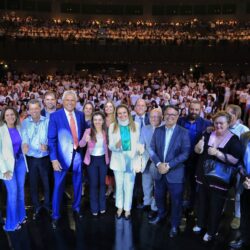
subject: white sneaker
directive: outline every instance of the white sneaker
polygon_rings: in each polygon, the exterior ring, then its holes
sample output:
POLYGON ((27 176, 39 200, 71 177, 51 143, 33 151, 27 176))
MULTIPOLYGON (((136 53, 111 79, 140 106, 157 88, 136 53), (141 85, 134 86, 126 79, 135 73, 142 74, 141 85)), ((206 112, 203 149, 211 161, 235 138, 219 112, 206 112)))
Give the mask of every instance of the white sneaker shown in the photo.
POLYGON ((201 232, 202 228, 196 225, 196 226, 193 227, 193 232, 197 233, 201 232))
POLYGON ((207 233, 206 233, 203 238, 203 241, 208 242, 212 240, 212 236, 211 236, 207 233))

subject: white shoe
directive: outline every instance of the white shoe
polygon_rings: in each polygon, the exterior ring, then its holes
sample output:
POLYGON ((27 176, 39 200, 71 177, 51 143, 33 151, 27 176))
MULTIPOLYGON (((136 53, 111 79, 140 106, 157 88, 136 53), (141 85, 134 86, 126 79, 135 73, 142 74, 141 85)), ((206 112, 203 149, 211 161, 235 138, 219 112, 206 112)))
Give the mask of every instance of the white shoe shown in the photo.
POLYGON ((211 236, 207 233, 206 233, 203 238, 203 241, 208 242, 212 240, 212 236, 211 236))
POLYGON ((202 228, 196 225, 196 226, 193 227, 193 232, 197 233, 201 232, 202 228))

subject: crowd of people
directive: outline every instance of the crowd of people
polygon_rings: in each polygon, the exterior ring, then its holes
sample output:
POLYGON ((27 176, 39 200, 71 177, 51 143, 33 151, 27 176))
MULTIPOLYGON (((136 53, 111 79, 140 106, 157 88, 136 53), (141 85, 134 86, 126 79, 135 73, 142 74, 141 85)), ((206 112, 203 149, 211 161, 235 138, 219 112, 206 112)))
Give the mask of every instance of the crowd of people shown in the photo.
POLYGON ((57 100, 57 108, 61 107, 62 103, 62 95, 64 91, 72 88, 76 90, 78 99, 76 108, 81 111, 86 103, 92 104, 92 109, 96 111, 103 109, 107 100, 112 100, 115 106, 122 104, 128 105, 131 109, 133 115, 135 103, 139 97, 145 99, 148 111, 154 108, 161 107, 164 111, 164 107, 169 104, 179 106, 181 116, 186 116, 191 101, 196 100, 201 101, 202 105, 201 116, 210 120, 212 114, 219 110, 224 109, 229 102, 239 105, 242 109, 242 119, 247 125, 248 121, 250 104, 250 94, 249 90, 250 76, 246 74, 242 75, 231 74, 223 71, 215 73, 210 72, 198 75, 193 72, 184 72, 181 74, 174 74, 159 70, 154 72, 141 74, 133 74, 121 73, 118 75, 100 72, 86 75, 81 75, 80 73, 68 74, 64 73, 50 74, 39 74, 35 72, 29 73, 8 72, 0 81, 0 110, 5 106, 14 106, 20 114, 22 121, 27 115, 27 104, 30 99, 37 99, 41 101, 45 92, 48 90, 55 92, 57 100))
POLYGON ((225 20, 211 21, 207 22, 194 19, 186 21, 159 23, 150 21, 124 22, 111 20, 103 21, 93 20, 87 21, 67 19, 63 20, 59 19, 44 19, 32 17, 19 17, 15 15, 3 15, 0 20, 0 37, 5 37, 15 39, 50 40, 75 41, 91 41, 104 40, 113 43, 121 42, 132 43, 136 42, 140 43, 159 44, 198 44, 204 42, 205 44, 214 45, 227 42, 231 43, 238 42, 248 44, 250 37, 249 26, 249 22, 239 22, 235 20, 225 20))
POLYGON ((177 75, 157 71, 141 77, 127 74, 116 76, 101 74, 82 76, 76 74, 60 75, 19 74, 9 71, 1 82, 0 89, 1 116, 0 125, 0 177, 4 183, 8 194, 4 229, 8 232, 18 230, 27 222, 24 200, 25 174, 29 171, 34 221, 38 217, 42 208, 49 212, 52 208, 52 229, 57 230, 61 216, 61 206, 67 173, 71 168, 74 196, 72 208, 75 219, 82 220, 81 197, 84 184, 82 173, 83 168, 87 168, 91 215, 97 217, 106 213, 106 185, 115 191, 116 219, 130 220, 133 199, 138 209, 148 210, 149 224, 155 225, 164 222, 167 214, 166 197, 168 192, 171 201, 170 220, 171 228, 168 237, 173 238, 178 236, 184 207, 196 210, 197 224, 193 227, 193 232, 202 234, 204 229, 203 241, 208 242, 216 238, 223 209, 230 187, 235 189, 235 212, 231 227, 237 229, 241 225, 241 237, 229 243, 231 247, 236 248, 249 244, 249 207, 250 173, 249 128, 241 122, 248 119, 250 97, 248 76, 235 77, 224 72, 203 74, 195 78, 192 73, 177 75), (205 167, 211 161, 238 171, 233 183, 222 183, 216 179, 208 178, 205 167), (43 184, 44 202, 40 202, 38 192, 39 178, 43 184), (48 179, 53 168, 53 186, 48 179), (49 197, 53 191, 52 201, 49 197))

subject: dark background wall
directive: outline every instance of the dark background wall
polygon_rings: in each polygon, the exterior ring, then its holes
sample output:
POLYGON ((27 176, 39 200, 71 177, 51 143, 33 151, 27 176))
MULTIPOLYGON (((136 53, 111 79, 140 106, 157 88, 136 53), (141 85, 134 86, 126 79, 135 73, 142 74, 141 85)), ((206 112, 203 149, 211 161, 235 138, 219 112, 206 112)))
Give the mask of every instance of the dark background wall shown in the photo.
POLYGON ((61 18, 65 17, 76 18, 74 17, 81 18, 93 19, 91 18, 105 19, 109 18, 126 20, 131 19, 141 19, 160 20, 198 17, 204 19, 232 18, 232 17, 243 20, 248 20, 250 15, 250 0, 213 0, 209 1, 201 0, 184 0, 180 1, 168 0, 135 0, 109 0, 111 1, 103 0, 0 0, 0 11, 4 12, 9 11, 14 11, 22 15, 49 16, 55 18, 61 18))

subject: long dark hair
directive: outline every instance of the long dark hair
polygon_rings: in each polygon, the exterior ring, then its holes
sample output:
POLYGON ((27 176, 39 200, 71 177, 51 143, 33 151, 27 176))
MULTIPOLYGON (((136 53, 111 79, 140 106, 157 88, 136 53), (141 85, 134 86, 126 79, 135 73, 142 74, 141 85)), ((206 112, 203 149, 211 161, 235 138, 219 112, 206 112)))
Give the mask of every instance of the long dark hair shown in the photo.
POLYGON ((14 113, 16 118, 15 125, 14 123, 15 127, 20 124, 19 115, 15 108, 11 107, 12 106, 8 106, 4 108, 1 113, 0 120, 0 126, 3 126, 5 123, 6 125, 5 116, 7 110, 12 110, 14 113))
POLYGON ((99 115, 100 116, 101 116, 103 120, 102 131, 102 132, 106 132, 106 128, 105 117, 104 113, 100 111, 95 111, 97 112, 94 112, 91 119, 90 134, 91 140, 96 142, 97 141, 96 136, 96 132, 97 132, 95 127, 94 124, 94 117, 99 115))

